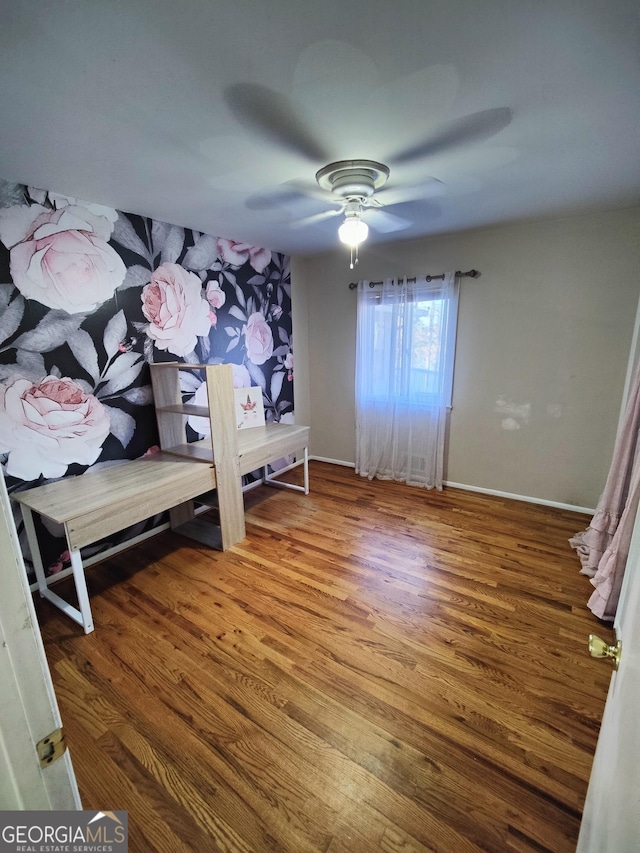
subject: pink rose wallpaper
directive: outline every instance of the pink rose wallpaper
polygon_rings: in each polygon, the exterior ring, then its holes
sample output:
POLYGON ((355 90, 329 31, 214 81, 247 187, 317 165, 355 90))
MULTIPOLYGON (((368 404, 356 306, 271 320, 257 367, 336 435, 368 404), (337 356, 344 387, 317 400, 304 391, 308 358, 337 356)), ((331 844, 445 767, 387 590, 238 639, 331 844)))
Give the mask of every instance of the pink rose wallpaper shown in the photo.
POLYGON ((117 287, 122 284, 126 273, 125 265, 117 253, 107 242, 112 232, 108 219, 90 213, 88 209, 78 205, 66 205, 58 210, 49 210, 38 205, 25 208, 34 216, 30 222, 24 216, 25 207, 12 207, 4 211, 0 221, 0 240, 10 248, 10 271, 15 285, 24 297, 35 300, 51 308, 61 309, 70 314, 93 311, 112 296, 117 287))
POLYGON ((225 239, 219 238, 217 242, 218 250, 222 259, 226 262, 237 266, 241 266, 248 261, 254 270, 261 274, 270 263, 272 256, 270 250, 250 246, 247 244, 225 239))
POLYGON ((209 283, 207 286, 206 295, 207 300, 212 308, 217 309, 222 307, 226 300, 226 296, 218 282, 214 281, 209 283))
MULTIPOLYGON (((233 364, 237 384, 260 387, 267 421, 293 420, 293 396, 289 257, 266 249, 131 214, 55 192, 0 180, 0 461, 9 493, 147 454, 159 444, 148 364, 159 361, 233 364)), ((61 531, 37 518, 38 535, 48 572, 60 572, 67 546, 61 531)), ((118 544, 165 520, 158 516, 87 549, 86 557, 118 544)), ((201 376, 195 371, 181 371, 183 401, 190 402, 203 393, 201 376)), ((14 507, 16 523, 28 567, 30 558, 19 509, 14 507)), ((188 426, 189 440, 196 440, 203 425, 195 421, 188 426)))
POLYGON ((110 431, 110 423, 106 408, 93 396, 85 393, 81 387, 69 379, 50 376, 35 384, 26 379, 15 378, 0 387, 0 453, 7 453, 6 474, 26 480, 33 480, 39 477, 56 478, 64 476, 70 464, 92 465, 101 453, 102 445, 110 431))
POLYGON ((152 273, 151 282, 143 287, 141 296, 143 313, 150 323, 146 333, 154 342, 156 347, 182 357, 187 356, 195 350, 199 337, 208 335, 212 324, 209 318, 209 304, 202 296, 202 283, 196 275, 185 270, 177 264, 164 263, 152 273))
POLYGON ((249 317, 247 323, 243 328, 248 359, 255 365, 262 365, 273 355, 273 338, 270 326, 266 322, 264 317, 261 313, 255 312, 249 317))

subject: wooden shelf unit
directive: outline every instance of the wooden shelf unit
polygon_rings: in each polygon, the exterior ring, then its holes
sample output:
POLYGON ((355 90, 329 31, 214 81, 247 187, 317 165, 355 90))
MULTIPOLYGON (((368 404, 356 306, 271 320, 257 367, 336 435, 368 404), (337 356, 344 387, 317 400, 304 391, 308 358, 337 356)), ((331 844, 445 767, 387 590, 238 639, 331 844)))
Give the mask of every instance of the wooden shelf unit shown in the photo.
MULTIPOLYGON (((308 453, 309 427, 271 423, 238 431, 236 422, 233 371, 231 364, 205 365, 169 362, 151 364, 151 375, 161 448, 166 453, 215 466, 222 549, 226 550, 245 536, 244 510, 241 476, 264 467, 264 482, 297 489, 308 493, 308 453), (303 488, 280 483, 268 474, 266 467, 270 462, 299 451, 304 451, 305 483, 303 488), (179 370, 204 371, 207 387, 208 407, 182 403, 179 370), (211 437, 187 443, 186 420, 189 415, 208 418, 211 425, 211 437)), ((203 524, 195 522, 194 500, 189 500, 170 510, 171 526, 203 542, 203 524)))

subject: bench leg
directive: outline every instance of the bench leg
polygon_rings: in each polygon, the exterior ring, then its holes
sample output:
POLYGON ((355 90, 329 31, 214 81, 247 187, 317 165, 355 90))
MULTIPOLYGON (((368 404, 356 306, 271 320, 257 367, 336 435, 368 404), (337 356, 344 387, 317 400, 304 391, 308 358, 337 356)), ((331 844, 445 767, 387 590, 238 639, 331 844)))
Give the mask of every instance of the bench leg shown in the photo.
POLYGON ((85 574, 79 549, 77 550, 70 550, 70 556, 81 618, 80 623, 84 629, 85 634, 91 633, 94 629, 92 615, 90 606, 85 574))
POLYGON ((308 448, 304 447, 304 457, 303 462, 297 461, 290 467, 295 467, 301 464, 304 466, 304 485, 300 486, 276 479, 279 472, 269 475, 268 466, 264 466, 263 471, 263 480, 265 485, 269 485, 285 489, 304 492, 304 494, 309 494, 308 454, 308 448))
POLYGON ((22 503, 21 508, 35 572, 40 596, 51 602, 69 617, 83 628, 85 634, 91 633, 94 629, 84 571, 80 551, 69 549, 72 569, 78 601, 79 608, 75 607, 55 593, 48 587, 40 552, 31 509, 22 503))
POLYGON ((45 574, 40 552, 31 508, 23 504, 20 505, 32 559, 40 596, 44 598, 47 591, 47 586, 45 574))

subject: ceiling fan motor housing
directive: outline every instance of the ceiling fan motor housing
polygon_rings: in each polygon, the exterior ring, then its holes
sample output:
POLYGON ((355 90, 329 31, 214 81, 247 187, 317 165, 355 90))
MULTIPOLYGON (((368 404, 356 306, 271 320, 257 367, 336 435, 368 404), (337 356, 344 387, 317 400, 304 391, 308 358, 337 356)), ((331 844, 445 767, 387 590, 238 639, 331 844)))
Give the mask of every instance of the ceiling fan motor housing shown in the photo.
POLYGON ((316 173, 316 180, 322 188, 343 199, 358 199, 365 200, 372 196, 375 191, 384 185, 389 175, 389 167, 375 161, 365 160, 347 160, 331 163, 316 173))

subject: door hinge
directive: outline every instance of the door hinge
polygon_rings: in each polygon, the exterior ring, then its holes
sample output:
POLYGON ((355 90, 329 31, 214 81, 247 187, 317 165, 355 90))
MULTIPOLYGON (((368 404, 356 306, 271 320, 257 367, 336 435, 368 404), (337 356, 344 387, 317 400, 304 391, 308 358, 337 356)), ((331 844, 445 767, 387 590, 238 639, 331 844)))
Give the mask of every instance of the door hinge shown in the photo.
POLYGON ((62 727, 60 727, 38 742, 36 748, 41 767, 46 767, 63 755, 66 750, 65 736, 62 727))

